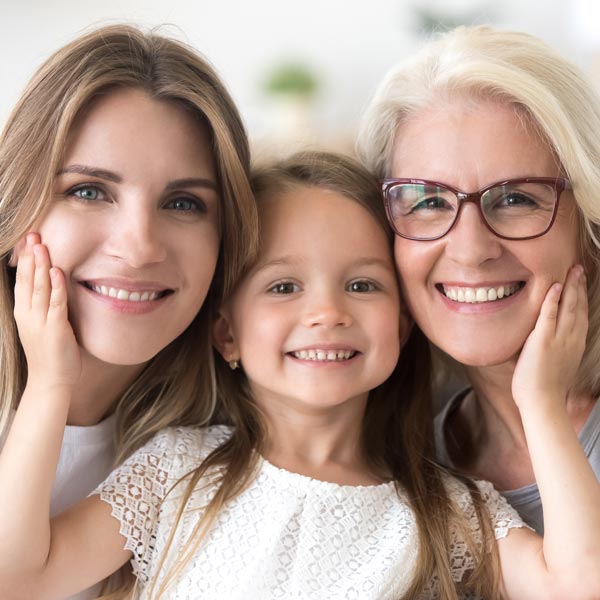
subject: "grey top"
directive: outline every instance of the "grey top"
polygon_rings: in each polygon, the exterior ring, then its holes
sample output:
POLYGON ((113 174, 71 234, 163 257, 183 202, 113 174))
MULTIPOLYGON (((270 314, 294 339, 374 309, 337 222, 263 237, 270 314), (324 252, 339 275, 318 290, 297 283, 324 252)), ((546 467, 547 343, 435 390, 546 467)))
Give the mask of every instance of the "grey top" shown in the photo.
MULTIPOLYGON (((544 532, 542 504, 537 484, 533 483, 514 490, 506 490, 500 492, 519 513, 525 522, 542 536, 544 532)), ((596 402, 586 422, 579 433, 579 440, 598 479, 600 479, 600 402, 596 402)), ((455 468, 448 454, 444 432, 448 418, 460 405, 462 401, 472 389, 466 388, 454 395, 446 404, 436 417, 434 424, 437 458, 445 466, 455 468)))

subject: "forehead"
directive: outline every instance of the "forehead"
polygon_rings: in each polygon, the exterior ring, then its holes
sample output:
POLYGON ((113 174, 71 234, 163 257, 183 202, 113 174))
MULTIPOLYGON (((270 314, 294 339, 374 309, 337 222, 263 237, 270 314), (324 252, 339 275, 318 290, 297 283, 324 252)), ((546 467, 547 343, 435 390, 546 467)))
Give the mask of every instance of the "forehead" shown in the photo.
POLYGON ((317 248, 323 253, 328 246, 330 252, 336 252, 341 249, 348 254, 355 247, 358 252, 373 251, 390 253, 390 247, 385 230, 370 212, 356 201, 334 191, 317 187, 300 185, 278 192, 271 192, 258 200, 260 222, 261 254, 277 252, 281 249, 294 246, 304 253, 309 253, 317 248))
POLYGON ((396 134, 391 167, 393 177, 410 177, 436 180, 470 192, 500 180, 532 176, 556 176, 560 174, 560 166, 551 148, 524 114, 513 105, 491 101, 465 102, 457 101, 422 109, 401 125, 396 134))

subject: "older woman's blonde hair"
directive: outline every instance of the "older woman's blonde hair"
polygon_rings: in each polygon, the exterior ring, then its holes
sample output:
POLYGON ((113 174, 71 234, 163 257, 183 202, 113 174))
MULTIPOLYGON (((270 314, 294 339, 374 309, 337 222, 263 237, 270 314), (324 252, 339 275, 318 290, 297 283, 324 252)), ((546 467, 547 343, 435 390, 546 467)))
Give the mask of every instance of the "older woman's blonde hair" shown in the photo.
POLYGON ((18 404, 26 380, 26 364, 13 317, 14 270, 9 265, 10 252, 52 200, 54 179, 62 161, 69 134, 77 118, 96 97, 114 89, 133 88, 142 90, 154 99, 176 102, 206 125, 209 131, 220 191, 220 215, 222 239, 215 280, 204 306, 185 332, 155 356, 116 404, 117 462, 122 459, 168 424, 204 424, 212 415, 216 401, 214 365, 211 343, 212 306, 219 304, 256 250, 257 218, 255 205, 249 182, 249 149, 244 126, 231 98, 213 68, 200 56, 185 44, 154 33, 145 33, 129 25, 115 25, 98 29, 80 37, 56 52, 44 63, 30 81, 9 118, 0 139, 0 431, 6 427, 10 411, 18 404))
POLYGON ((581 249, 588 280, 589 312, 590 320, 587 347, 578 375, 577 388, 597 395, 600 390, 600 245, 600 102, 591 85, 577 68, 540 40, 525 33, 502 31, 483 26, 458 28, 429 43, 417 54, 391 71, 380 85, 363 118, 358 136, 357 149, 362 161, 380 177, 390 176, 395 139, 403 123, 425 108, 460 101, 491 101, 511 105, 548 145, 559 161, 562 170, 572 183, 581 221, 581 249))

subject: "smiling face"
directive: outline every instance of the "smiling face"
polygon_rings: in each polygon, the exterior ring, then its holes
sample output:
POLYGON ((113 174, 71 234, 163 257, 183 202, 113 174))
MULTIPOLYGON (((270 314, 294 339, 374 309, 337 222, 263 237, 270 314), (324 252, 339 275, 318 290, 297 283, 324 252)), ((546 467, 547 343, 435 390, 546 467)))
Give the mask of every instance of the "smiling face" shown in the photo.
POLYGON ((54 199, 35 227, 48 247, 52 263, 65 273, 68 290, 69 318, 81 347, 90 355, 110 364, 133 365, 148 361, 186 329, 201 307, 211 282, 219 250, 218 195, 209 135, 193 115, 175 103, 153 100, 140 90, 128 89, 111 92, 95 101, 78 122, 70 135, 63 164, 56 178, 54 199))
POLYGON ((239 357, 257 403, 268 411, 278 406, 292 407, 298 410, 321 411, 365 402, 368 392, 386 379, 394 368, 399 355, 400 319, 398 288, 388 241, 382 228, 364 207, 338 193, 314 187, 299 186, 273 197, 262 198, 259 204, 261 219, 261 251, 258 263, 244 280, 223 312, 228 322, 232 342, 225 345, 217 343, 226 360, 239 357))
MULTIPOLYGON (((469 203, 463 206, 458 221, 447 235, 436 241, 412 241, 395 236, 395 258, 405 298, 416 322, 433 343, 461 363, 474 366, 501 364, 515 357, 535 324, 544 296, 553 282, 564 282, 568 269, 580 260, 577 210, 572 192, 565 191, 561 196, 556 219, 550 231, 541 237, 529 240, 503 240, 493 234, 483 223, 476 205, 469 203)), ((555 157, 542 140, 527 127, 511 107, 486 102, 468 107, 457 103, 435 110, 424 110, 401 127, 397 135, 391 173, 392 177, 425 179, 447 184, 465 192, 473 192, 498 181, 523 177, 556 177, 561 174, 555 157)))

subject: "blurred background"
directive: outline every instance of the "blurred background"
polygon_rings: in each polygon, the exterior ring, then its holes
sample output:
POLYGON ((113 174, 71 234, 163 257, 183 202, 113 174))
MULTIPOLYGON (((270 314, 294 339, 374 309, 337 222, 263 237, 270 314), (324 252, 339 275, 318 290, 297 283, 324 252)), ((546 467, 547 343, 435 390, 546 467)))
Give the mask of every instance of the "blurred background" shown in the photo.
POLYGON ((147 28, 160 26, 160 31, 189 43, 208 57, 226 82, 246 121, 256 154, 273 155, 305 145, 351 151, 357 122, 376 85, 388 69, 419 47, 434 32, 458 25, 488 23, 499 27, 523 30, 542 38, 583 68, 600 85, 600 2, 596 0, 397 0, 307 0, 292 2, 285 0, 113 0, 0 0, 0 126, 4 122, 31 73, 52 51, 92 26, 125 21, 147 28))

